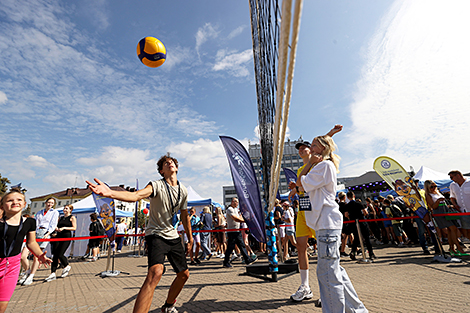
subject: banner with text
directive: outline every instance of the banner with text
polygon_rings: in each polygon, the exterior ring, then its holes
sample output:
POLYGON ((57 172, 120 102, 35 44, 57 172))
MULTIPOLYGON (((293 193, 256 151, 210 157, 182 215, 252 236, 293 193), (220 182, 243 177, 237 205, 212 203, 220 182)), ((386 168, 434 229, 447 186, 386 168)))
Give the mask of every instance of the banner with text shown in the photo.
POLYGON ((252 235, 260 242, 266 243, 266 237, 264 217, 258 185, 253 165, 247 151, 239 141, 231 137, 225 136, 220 136, 223 145, 228 159, 236 192, 239 198, 239 205, 240 211, 252 235))

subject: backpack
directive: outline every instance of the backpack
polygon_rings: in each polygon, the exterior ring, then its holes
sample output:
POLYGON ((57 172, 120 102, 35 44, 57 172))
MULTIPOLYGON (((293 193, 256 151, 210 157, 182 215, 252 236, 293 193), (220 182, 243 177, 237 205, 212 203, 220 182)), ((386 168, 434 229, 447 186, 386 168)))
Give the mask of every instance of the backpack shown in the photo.
POLYGON ((98 227, 98 236, 103 236, 105 234, 105 230, 101 222, 99 221, 97 221, 98 227))
POLYGON ((403 214, 401 210, 397 205, 393 204, 390 205, 390 210, 393 217, 396 218, 403 217, 403 214))
POLYGON ((398 207, 401 211, 403 215, 401 216, 410 216, 412 215, 412 211, 405 203, 402 198, 397 198, 391 203, 397 205, 398 207))

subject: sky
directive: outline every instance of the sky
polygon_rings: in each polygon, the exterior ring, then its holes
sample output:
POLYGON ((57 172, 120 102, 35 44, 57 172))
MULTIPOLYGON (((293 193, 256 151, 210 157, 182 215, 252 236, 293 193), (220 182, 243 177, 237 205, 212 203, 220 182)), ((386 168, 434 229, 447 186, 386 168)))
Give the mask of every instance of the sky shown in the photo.
MULTIPOLYGON (((31 198, 74 187, 85 188, 85 181, 97 177, 111 185, 135 186, 137 178, 141 189, 149 180, 161 178, 154 165, 160 156, 169 152, 180 161, 179 180, 187 186, 191 186, 202 196, 222 203, 222 186, 232 184, 229 168, 219 135, 233 136, 245 144, 257 141, 257 109, 249 8, 248 1, 155 1, 93 0, 73 1, 45 0, 26 1, 2 0, 0 4, 0 173, 28 190, 27 197, 31 198), (142 64, 136 54, 137 42, 146 35, 158 38, 167 46, 167 60, 160 68, 148 68, 142 64)), ((345 129, 334 137, 341 160, 339 177, 359 176, 372 169, 374 159, 383 154, 394 158, 407 169, 425 166, 444 173, 455 168, 470 173, 469 157, 470 127, 466 120, 470 114, 470 45, 466 40, 470 22, 466 15, 470 8, 468 1, 415 0, 417 1, 304 1, 288 125, 290 139, 309 139, 326 133, 336 124, 342 124, 345 129)))

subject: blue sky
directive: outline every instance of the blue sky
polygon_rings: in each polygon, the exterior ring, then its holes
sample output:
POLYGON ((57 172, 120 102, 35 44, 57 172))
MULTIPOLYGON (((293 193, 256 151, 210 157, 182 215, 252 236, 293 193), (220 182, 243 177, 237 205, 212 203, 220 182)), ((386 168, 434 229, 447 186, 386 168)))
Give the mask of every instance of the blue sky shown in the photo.
MULTIPOLYGON (((52 1, 23 1, 3 0, 0 4, 0 172, 15 184, 22 182, 30 198, 75 186, 85 187, 84 180, 97 177, 113 185, 122 184, 134 186, 137 177, 141 186, 160 175, 155 170, 155 161, 168 151, 180 161, 179 179, 202 195, 221 202, 222 186, 231 184, 230 172, 218 135, 231 135, 243 142, 256 141, 257 110, 248 1, 52 1), (136 45, 145 35, 159 38, 167 47, 167 61, 159 68, 146 68, 136 57, 136 45)), ((464 1, 362 1, 304 1, 289 123, 289 138, 310 138, 327 132, 334 124, 344 124, 343 132, 335 136, 342 159, 339 176, 357 176, 372 169, 373 160, 380 155, 390 155, 408 169, 411 164, 417 170, 422 164, 444 173, 454 168, 469 172, 468 160, 470 97, 470 46, 465 40, 470 23, 466 15, 470 6, 464 1)))

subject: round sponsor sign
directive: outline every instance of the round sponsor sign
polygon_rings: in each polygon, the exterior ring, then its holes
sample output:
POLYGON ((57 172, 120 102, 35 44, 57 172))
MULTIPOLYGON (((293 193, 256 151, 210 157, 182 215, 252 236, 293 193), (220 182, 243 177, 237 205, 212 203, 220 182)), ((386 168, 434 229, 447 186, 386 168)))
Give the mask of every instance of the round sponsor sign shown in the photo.
POLYGON ((386 169, 390 168, 391 164, 390 163, 388 160, 382 160, 381 162, 381 166, 385 169, 386 169))

